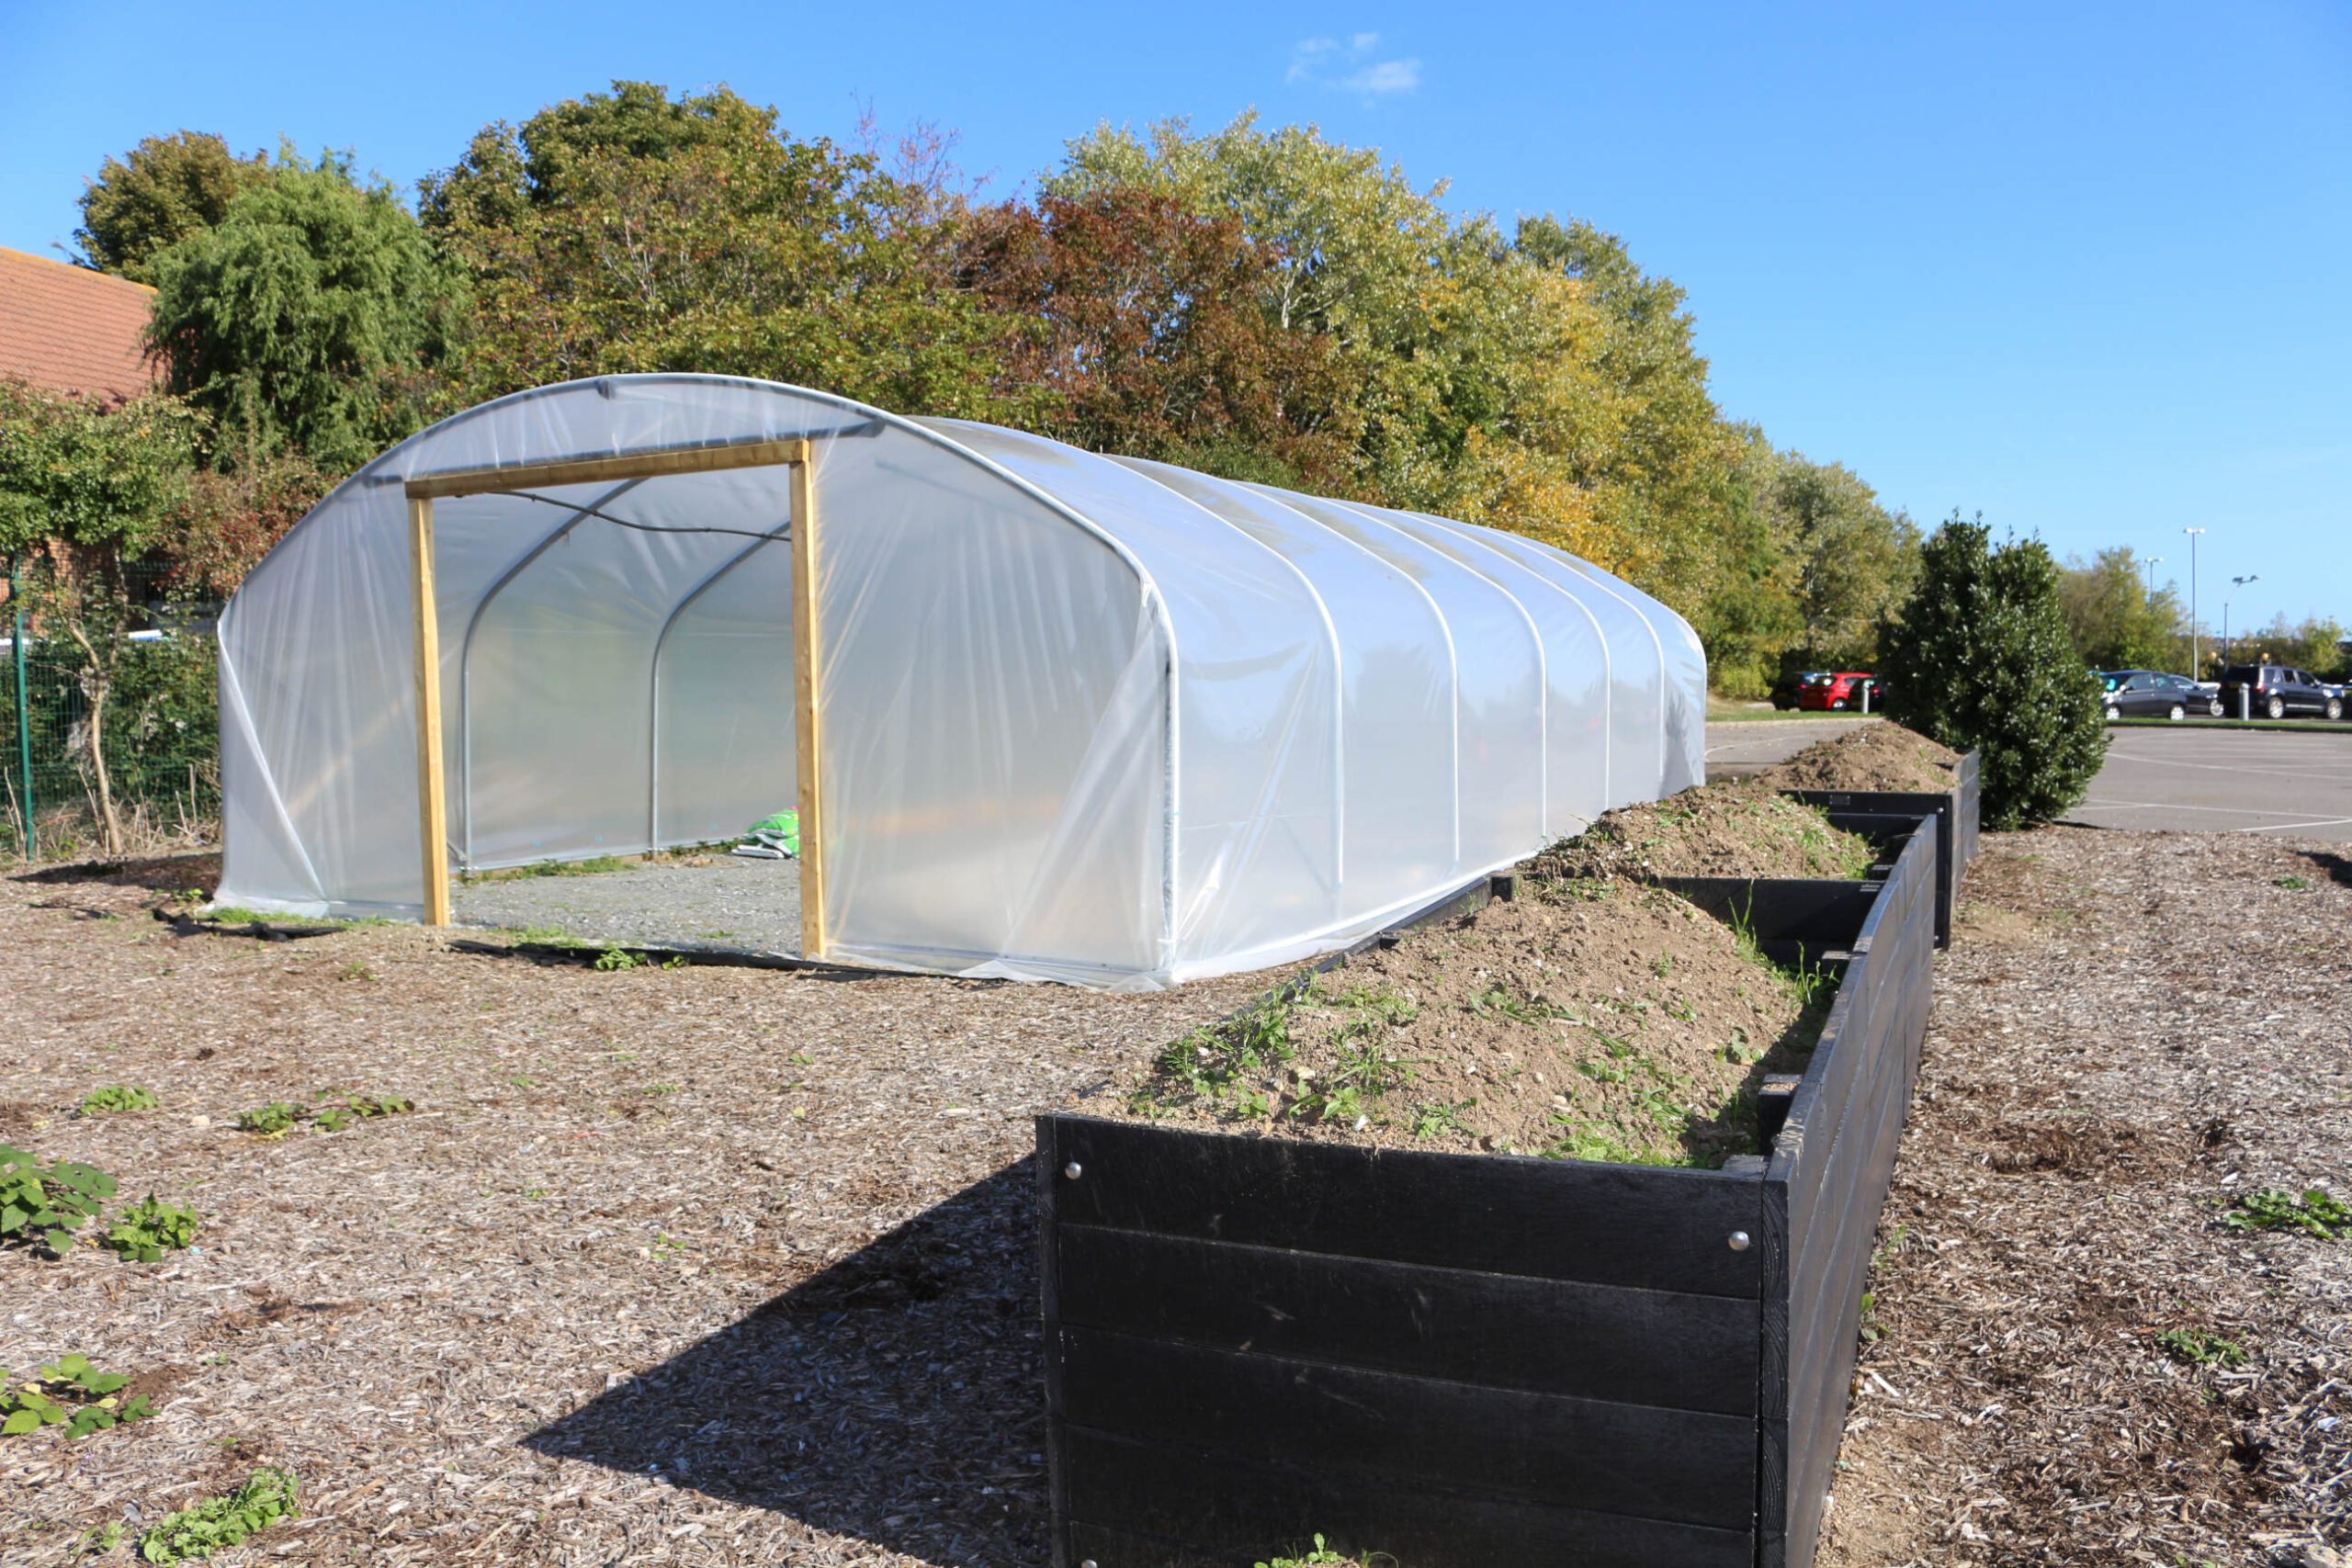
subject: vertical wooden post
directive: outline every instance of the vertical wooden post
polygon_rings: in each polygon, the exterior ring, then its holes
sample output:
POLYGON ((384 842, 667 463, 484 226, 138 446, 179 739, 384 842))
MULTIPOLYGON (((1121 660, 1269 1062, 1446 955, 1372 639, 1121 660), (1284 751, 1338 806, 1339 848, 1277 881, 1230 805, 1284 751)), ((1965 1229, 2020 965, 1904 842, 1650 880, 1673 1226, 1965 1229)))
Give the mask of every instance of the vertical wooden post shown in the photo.
POLYGON ((429 927, 447 927, 450 916, 437 615, 434 570, 434 500, 426 496, 409 499, 416 617, 416 694, 423 886, 423 923, 429 927))
POLYGON ((804 449, 800 457, 789 466, 793 575, 797 728, 797 806, 800 849, 801 943, 803 957, 822 958, 826 949, 825 867, 820 764, 821 728, 818 567, 818 526, 810 449, 804 449))

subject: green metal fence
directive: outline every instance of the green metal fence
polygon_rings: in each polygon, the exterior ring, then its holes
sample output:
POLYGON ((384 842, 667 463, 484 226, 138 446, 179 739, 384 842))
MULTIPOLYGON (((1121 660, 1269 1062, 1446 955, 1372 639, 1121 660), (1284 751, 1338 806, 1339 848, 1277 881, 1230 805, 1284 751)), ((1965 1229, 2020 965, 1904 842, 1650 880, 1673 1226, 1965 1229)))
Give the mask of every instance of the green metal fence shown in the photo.
MULTIPOLYGON (((117 814, 136 837, 179 834, 217 818, 219 808, 216 664, 212 639, 201 631, 141 632, 121 645, 101 711, 100 742, 117 814)), ((102 846, 96 771, 89 752, 89 663, 72 641, 32 635, 18 641, 9 622, 0 619, 0 855, 57 857, 102 846)))

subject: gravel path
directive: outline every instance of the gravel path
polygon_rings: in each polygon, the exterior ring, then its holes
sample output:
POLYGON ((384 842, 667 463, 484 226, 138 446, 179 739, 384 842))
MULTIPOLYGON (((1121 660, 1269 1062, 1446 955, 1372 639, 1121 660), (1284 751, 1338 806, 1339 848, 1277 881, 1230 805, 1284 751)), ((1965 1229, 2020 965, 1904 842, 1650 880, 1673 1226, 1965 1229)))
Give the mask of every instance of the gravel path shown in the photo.
POLYGON ((518 931, 559 927, 567 937, 680 948, 720 948, 793 955, 799 953, 799 863, 796 861, 764 861, 723 855, 695 860, 647 863, 620 870, 578 875, 531 875, 481 882, 453 888, 454 913, 460 923, 518 931))

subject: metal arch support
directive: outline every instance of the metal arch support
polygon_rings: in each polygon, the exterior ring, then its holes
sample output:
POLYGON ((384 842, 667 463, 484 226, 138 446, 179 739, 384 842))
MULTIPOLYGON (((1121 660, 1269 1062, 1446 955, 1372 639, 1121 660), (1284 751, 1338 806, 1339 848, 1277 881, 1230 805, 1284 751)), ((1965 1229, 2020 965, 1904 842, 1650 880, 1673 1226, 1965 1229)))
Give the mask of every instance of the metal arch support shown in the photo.
POLYGON ((750 545, 709 573, 673 606, 659 630, 651 652, 649 670, 649 762, 648 846, 660 849, 659 813, 660 737, 661 733, 660 677, 662 656, 670 632, 686 610, 719 581, 772 542, 787 537, 792 525, 788 521, 750 545))
MULTIPOLYGON (((641 477, 623 480, 584 504, 554 502, 571 508, 573 514, 508 567, 480 596, 461 638, 459 666, 459 735, 458 761, 460 809, 463 819, 460 865, 470 871, 473 863, 474 818, 471 798, 470 650, 478 629, 488 610, 507 586, 542 555, 588 518, 603 516, 600 509, 646 480, 641 477)), ((516 493, 504 491, 475 493, 516 493)), ((545 502, 550 498, 528 497, 545 502)))

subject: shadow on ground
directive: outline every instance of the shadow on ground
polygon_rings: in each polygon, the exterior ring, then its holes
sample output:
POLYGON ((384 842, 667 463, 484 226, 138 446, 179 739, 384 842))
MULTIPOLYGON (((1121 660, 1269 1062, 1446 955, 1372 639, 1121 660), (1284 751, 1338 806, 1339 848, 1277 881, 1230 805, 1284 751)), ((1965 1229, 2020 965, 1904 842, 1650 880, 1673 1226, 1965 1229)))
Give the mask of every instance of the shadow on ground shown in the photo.
POLYGON ((533 1450, 640 1474, 660 1472, 672 1484, 732 1502, 781 1511, 811 1525, 932 1562, 967 1568, 1011 1568, 1045 1560, 1044 1388, 1036 1298, 1034 1160, 1025 1160, 977 1183, 642 1376, 614 1389, 524 1439, 533 1450))
POLYGON ((2352 886, 2352 859, 2332 852, 2303 852, 2303 857, 2338 884, 2352 886))

